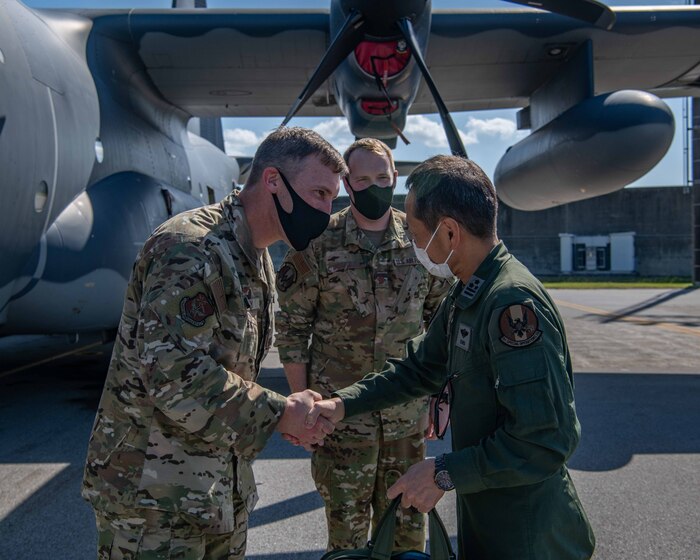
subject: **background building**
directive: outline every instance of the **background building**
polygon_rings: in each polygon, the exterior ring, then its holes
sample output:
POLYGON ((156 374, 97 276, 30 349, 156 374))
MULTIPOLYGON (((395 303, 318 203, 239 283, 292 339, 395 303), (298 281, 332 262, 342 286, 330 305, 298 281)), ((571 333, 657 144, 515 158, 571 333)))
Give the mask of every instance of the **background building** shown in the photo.
MULTIPOLYGON (((692 272, 692 193, 690 187, 640 187, 623 189, 611 194, 536 212, 517 211, 503 204, 499 206, 498 233, 512 253, 526 265, 537 276, 606 275, 635 275, 647 277, 690 277, 692 272)), ((278 267, 286 251, 286 245, 279 243, 269 249, 278 267)), ((334 213, 349 204, 348 197, 339 197, 334 203, 334 213)), ((404 195, 396 195, 394 204, 403 210, 404 195)))

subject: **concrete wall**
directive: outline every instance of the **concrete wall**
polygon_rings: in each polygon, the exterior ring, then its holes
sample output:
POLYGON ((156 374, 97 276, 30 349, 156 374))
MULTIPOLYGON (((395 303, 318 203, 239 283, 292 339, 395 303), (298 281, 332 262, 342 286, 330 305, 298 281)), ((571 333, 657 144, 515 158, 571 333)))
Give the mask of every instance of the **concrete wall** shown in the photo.
MULTIPOLYGON (((605 235, 622 232, 635 232, 636 274, 643 276, 690 276, 692 267, 691 210, 692 195, 689 189, 682 187, 657 187, 653 188, 629 188, 604 196, 536 212, 526 212, 513 209, 502 203, 499 208, 498 225, 499 236, 511 251, 538 276, 555 276, 561 274, 560 247, 560 232, 581 236, 605 235)), ((269 249, 277 267, 288 249, 284 243, 279 242, 269 249)), ((337 211, 349 205, 347 196, 334 200, 333 211, 337 211)), ((402 209, 404 197, 398 194, 395 198, 395 206, 402 209)))
POLYGON ((689 276, 691 272, 691 191, 683 187, 656 187, 652 188, 629 188, 607 195, 546 210, 534 212, 523 212, 501 205, 498 222, 499 235, 515 255, 521 260, 537 275, 556 275, 560 273, 560 260, 559 233, 570 233, 578 236, 589 235, 607 235, 620 232, 635 232, 636 273, 642 276, 689 276))

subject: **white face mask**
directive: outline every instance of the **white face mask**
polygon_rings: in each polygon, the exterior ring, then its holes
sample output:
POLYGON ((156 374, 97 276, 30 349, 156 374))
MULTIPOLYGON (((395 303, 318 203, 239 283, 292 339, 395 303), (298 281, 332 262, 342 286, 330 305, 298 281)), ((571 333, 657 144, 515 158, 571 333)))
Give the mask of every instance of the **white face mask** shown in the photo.
POLYGON ((448 264, 448 262, 454 250, 451 251, 443 263, 438 264, 433 262, 428 255, 427 250, 436 234, 442 222, 440 222, 432 235, 425 248, 419 248, 413 240, 413 247, 417 258, 420 262, 428 271, 432 275, 442 278, 449 278, 454 276, 448 264))

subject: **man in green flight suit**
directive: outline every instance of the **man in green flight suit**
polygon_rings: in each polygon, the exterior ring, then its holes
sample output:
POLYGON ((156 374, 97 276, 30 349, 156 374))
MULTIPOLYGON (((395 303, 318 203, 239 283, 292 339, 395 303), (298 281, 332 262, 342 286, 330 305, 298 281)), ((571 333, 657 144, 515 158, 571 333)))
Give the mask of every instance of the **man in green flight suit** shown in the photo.
POLYGON ((298 128, 281 128, 269 135, 257 149, 245 189, 233 191, 221 202, 179 214, 161 225, 145 243, 135 262, 105 384, 89 442, 81 494, 95 510, 99 560, 205 559, 210 560, 238 560, 244 558, 248 517, 258 499, 251 464, 275 430, 291 434, 308 445, 319 443, 334 428, 323 419, 318 427, 304 426, 304 419, 318 395, 309 390, 286 398, 255 383, 272 338, 273 325, 274 273, 267 246, 281 238, 301 250, 326 228, 345 164, 338 152, 314 131, 298 128))
MULTIPOLYGON (((297 392, 310 388, 326 396, 360 379, 362 375, 382 366, 388 357, 404 357, 406 341, 423 332, 452 281, 434 277, 418 262, 405 231, 405 214, 391 206, 397 174, 390 148, 378 139, 364 138, 352 143, 343 156, 350 172, 344 180, 351 202, 351 206, 332 215, 328 229, 303 251, 289 251, 277 277, 280 310, 276 317, 276 341, 291 390, 297 392)), ((367 543, 371 507, 374 527, 389 504, 386 491, 412 465, 423 460, 425 453, 424 431, 427 425, 427 397, 384 410, 361 415, 341 424, 312 455, 312 476, 325 503, 329 550, 359 548, 367 543)), ((415 510, 402 509, 397 520, 394 545, 401 550, 423 548, 425 540, 423 515, 415 510)))
MULTIPOLYGON (((595 539, 565 464, 579 442, 580 428, 575 411, 571 362, 562 319, 546 290, 496 237, 497 196, 489 179, 474 162, 454 156, 435 156, 417 167, 407 179, 407 219, 417 256, 435 274, 454 273, 459 279, 443 302, 427 332, 409 342, 405 360, 389 360, 382 372, 369 374, 360 381, 334 393, 335 398, 315 403, 316 411, 333 412, 332 422, 422 396, 449 390, 452 451, 413 466, 387 493, 392 498, 403 493, 402 505, 429 512, 446 492, 455 490, 457 501, 459 557, 471 560, 582 560, 592 557, 595 539)), ((313 423, 315 415, 312 411, 306 421, 313 423)))

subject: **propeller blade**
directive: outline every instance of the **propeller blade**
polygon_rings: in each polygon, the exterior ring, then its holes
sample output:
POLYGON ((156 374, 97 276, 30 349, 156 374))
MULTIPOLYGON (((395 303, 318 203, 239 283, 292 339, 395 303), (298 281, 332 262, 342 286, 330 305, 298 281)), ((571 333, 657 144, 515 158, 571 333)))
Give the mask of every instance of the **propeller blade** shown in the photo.
POLYGON ((466 150, 460 137, 457 129, 443 101, 424 60, 415 35, 412 24, 408 18, 403 18, 396 22, 408 44, 412 53, 431 92, 437 106, 452 154, 468 158, 466 150))
POLYGON ((601 2, 594 0, 505 0, 509 2, 536 8, 584 21, 606 30, 610 30, 614 24, 616 17, 613 11, 606 5, 601 2))
POLYGON ((351 11, 339 32, 333 40, 320 63, 299 96, 286 115, 281 126, 285 126, 305 103, 359 43, 364 35, 365 20, 361 14, 355 11, 351 11))

